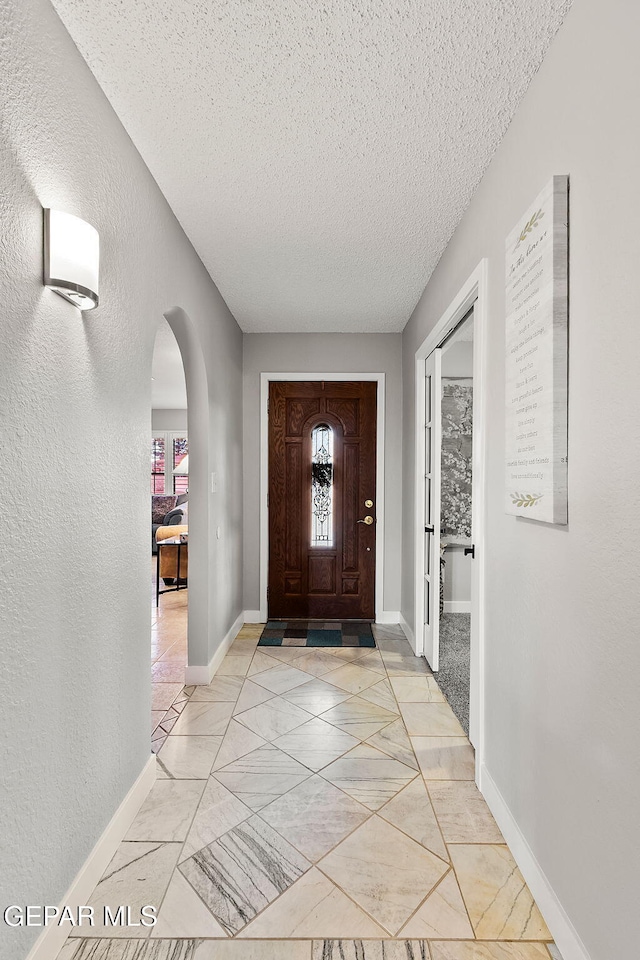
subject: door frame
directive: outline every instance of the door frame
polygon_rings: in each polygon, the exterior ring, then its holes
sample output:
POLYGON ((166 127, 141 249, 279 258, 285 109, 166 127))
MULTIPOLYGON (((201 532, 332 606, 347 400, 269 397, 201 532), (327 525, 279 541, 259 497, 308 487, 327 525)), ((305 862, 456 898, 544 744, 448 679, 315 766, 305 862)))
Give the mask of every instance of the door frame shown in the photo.
MULTIPOLYGON (((439 616, 434 616, 439 606, 441 575, 439 543, 436 544, 436 528, 439 542, 441 534, 441 461, 442 439, 441 357, 442 349, 437 347, 421 361, 423 390, 422 423, 423 444, 422 449, 423 465, 426 460, 426 433, 427 425, 425 421, 426 395, 426 361, 433 357, 433 370, 430 375, 430 388, 435 384, 438 392, 430 389, 431 401, 430 406, 430 469, 428 476, 423 467, 421 473, 423 488, 422 517, 425 528, 422 541, 423 580, 421 585, 423 618, 427 612, 424 608, 424 581, 429 580, 429 613, 428 621, 432 631, 431 638, 432 653, 435 648, 435 654, 430 665, 435 672, 439 668, 439 616), (430 535, 429 546, 429 573, 427 574, 425 561, 427 552, 425 540, 427 518, 426 513, 426 480, 430 477, 432 498, 429 524, 435 531, 430 535)), ((425 632, 424 628, 415 640, 422 643, 421 656, 427 657, 425 646, 425 632)))
POLYGON ((424 424, 425 394, 424 361, 474 306, 473 388, 474 393, 472 519, 472 541, 475 547, 475 557, 471 562, 471 600, 472 622, 470 661, 470 739, 476 750, 476 780, 483 760, 485 717, 484 653, 485 647, 485 600, 486 424, 486 365, 488 306, 488 260, 484 258, 465 282, 415 354, 415 433, 414 618, 414 641, 416 655, 423 655, 423 633, 419 626, 424 622, 424 510, 425 496, 424 469, 425 437, 424 424))
POLYGON ((287 381, 369 382, 373 381, 377 383, 376 463, 376 561, 375 584, 375 620, 379 623, 387 622, 383 614, 384 606, 383 590, 384 584, 384 520, 385 382, 386 373, 340 372, 261 372, 260 377, 260 613, 260 620, 266 623, 268 608, 267 595, 269 552, 268 473, 268 414, 269 382, 274 381, 287 381))

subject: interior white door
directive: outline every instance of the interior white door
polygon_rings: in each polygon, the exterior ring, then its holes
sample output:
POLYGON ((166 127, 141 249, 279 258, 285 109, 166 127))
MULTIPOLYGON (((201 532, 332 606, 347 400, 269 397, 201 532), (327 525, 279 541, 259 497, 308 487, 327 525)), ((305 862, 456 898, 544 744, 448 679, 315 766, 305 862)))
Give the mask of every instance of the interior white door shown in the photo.
POLYGON ((424 597, 423 652, 432 670, 436 672, 439 668, 439 605, 440 583, 440 511, 441 489, 441 349, 437 348, 425 359, 425 432, 424 455, 424 597))

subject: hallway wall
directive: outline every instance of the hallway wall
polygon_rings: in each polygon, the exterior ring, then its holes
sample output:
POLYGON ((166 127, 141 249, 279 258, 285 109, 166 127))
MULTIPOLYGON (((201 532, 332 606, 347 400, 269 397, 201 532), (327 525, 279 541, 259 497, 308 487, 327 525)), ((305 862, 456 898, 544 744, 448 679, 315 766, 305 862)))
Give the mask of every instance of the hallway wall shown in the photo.
POLYGON ((637 40, 640 30, 640 8, 629 0, 580 0, 569 13, 411 319, 403 338, 404 404, 404 479, 403 614, 413 622, 414 354, 482 257, 489 257, 487 541, 486 684, 486 767, 593 960, 630 956, 637 952, 640 885, 636 852, 640 847, 638 744, 639 740, 640 600, 637 584, 640 557, 638 479, 640 468, 638 434, 640 333, 637 282, 640 253, 638 165, 640 130, 635 106, 640 98, 637 40), (523 212, 553 174, 570 174, 570 249, 569 526, 549 526, 504 514, 504 240, 523 212))
POLYGON ((179 431, 187 429, 187 409, 152 409, 152 431, 179 431))
MULTIPOLYGON (((0 147, 0 340, 1 478, 4 524, 0 602, 3 661, 0 697, 2 752, 1 903, 56 905, 150 756, 150 553, 149 443, 151 424, 151 362, 155 333, 164 312, 178 305, 186 311, 205 354, 210 396, 196 427, 207 435, 213 453, 201 452, 196 484, 206 520, 201 541, 210 557, 212 603, 204 611, 198 656, 206 664, 241 610, 241 333, 144 164, 47 0, 6 0, 0 5, 2 120, 0 147), (84 315, 42 285, 42 205, 83 216, 99 230, 101 247, 100 308, 84 315), (219 494, 206 496, 208 469, 219 472, 219 494), (217 524, 223 524, 223 539, 212 536, 217 524)), ((39 928, 13 929, 0 925, 2 960, 24 960, 39 928)))
POLYGON ((401 428, 402 416, 401 361, 401 334, 244 334, 244 463, 253 467, 245 469, 244 484, 244 609, 259 610, 259 554, 260 372, 315 372, 319 371, 377 373, 386 373, 385 499, 385 561, 384 610, 398 611, 400 606, 401 581, 400 574, 401 539, 401 428))

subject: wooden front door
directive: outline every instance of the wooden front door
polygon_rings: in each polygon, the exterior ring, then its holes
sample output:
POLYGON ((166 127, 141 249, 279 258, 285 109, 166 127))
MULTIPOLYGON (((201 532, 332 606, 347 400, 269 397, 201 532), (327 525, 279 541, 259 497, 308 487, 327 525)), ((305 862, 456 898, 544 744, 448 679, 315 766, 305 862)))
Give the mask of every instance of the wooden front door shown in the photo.
POLYGON ((271 382, 269 394, 269 555, 268 610, 270 619, 373 619, 375 615, 376 392, 376 382, 324 382, 271 382))

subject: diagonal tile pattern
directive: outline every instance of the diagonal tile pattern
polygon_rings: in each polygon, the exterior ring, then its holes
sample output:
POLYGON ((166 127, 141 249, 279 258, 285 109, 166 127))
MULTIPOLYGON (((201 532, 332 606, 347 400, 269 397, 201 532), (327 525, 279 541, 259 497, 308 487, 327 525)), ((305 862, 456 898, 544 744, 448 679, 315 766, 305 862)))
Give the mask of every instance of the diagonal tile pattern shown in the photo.
POLYGON ((381 927, 324 875, 314 868, 309 871, 278 900, 240 933, 239 937, 315 937, 321 935, 340 936, 365 937, 379 938, 387 936, 386 931, 381 927))
POLYGON ((254 733, 242 724, 232 719, 228 726, 212 768, 213 772, 226 766, 243 756, 266 744, 266 740, 254 733))
POLYGON ((194 688, 194 691, 190 699, 194 701, 204 700, 236 702, 239 693, 243 683, 242 677, 228 676, 216 676, 208 686, 201 685, 194 688))
POLYGON ((254 817, 233 829, 180 865, 180 870, 223 928, 230 934, 236 934, 265 907, 291 886, 311 866, 307 860, 259 817, 254 817))
POLYGON ((213 776, 239 799, 254 811, 259 810, 296 786, 311 775, 311 771, 294 759, 273 745, 268 744, 214 772, 213 776))
POLYGON ((447 863, 449 859, 448 852, 434 811, 429 799, 424 782, 420 777, 416 778, 378 811, 378 815, 396 827, 447 863))
POLYGON ((233 703, 226 701, 203 701, 193 702, 189 701, 184 708, 171 732, 176 735, 189 735, 212 736, 224 734, 233 709, 233 703))
POLYGON ((332 724, 360 739, 365 739, 371 736, 388 724, 396 719, 396 714, 369 702, 359 697, 352 697, 321 715, 323 719, 332 724))
POLYGON ((379 817, 372 817, 319 862, 319 868, 336 883, 392 935, 396 934, 419 905, 421 901, 436 885, 447 871, 447 865, 424 848, 379 817))
POLYGON ((237 721, 255 733, 270 741, 274 740, 311 719, 310 715, 302 709, 280 697, 273 698, 236 716, 237 721))
POLYGON ((315 862, 341 841, 348 834, 369 817, 369 811, 319 776, 314 776, 262 809, 261 816, 309 859, 315 862))
POLYGON ((143 804, 126 834, 125 840, 136 841, 161 841, 166 842, 185 841, 191 821, 199 804, 206 782, 202 780, 172 779, 158 779, 143 804))
POLYGON ((319 678, 295 688, 284 694, 283 698, 314 715, 322 714, 350 698, 351 694, 319 678))
POLYGON ((296 667, 308 673, 319 677, 339 668, 343 665, 343 661, 339 658, 333 655, 329 650, 316 649, 311 652, 306 654, 301 658, 294 661, 296 667))
POLYGON ((280 659, 275 659, 270 655, 265 654, 258 650, 254 655, 247 673, 247 677, 253 677, 258 674, 274 668, 280 665, 280 659))
POLYGON ((408 732, 410 736, 464 736, 464 731, 449 705, 445 702, 409 702, 400 704, 401 713, 408 732))
POLYGON ((236 716, 244 712, 269 700, 274 698, 274 694, 269 690, 255 683, 252 680, 246 679, 243 684, 241 690, 234 707, 233 715, 236 716))
POLYGON ((450 848, 452 861, 475 933, 476 938, 484 940, 550 940, 551 936, 541 915, 507 846, 484 844, 455 844, 450 848))
POLYGON ((324 675, 326 680, 336 686, 353 694, 357 694, 366 689, 379 682, 380 678, 379 674, 362 666, 360 660, 356 663, 347 663, 332 671, 324 675))
POLYGON ((398 707, 389 681, 385 678, 359 693, 361 698, 392 712, 397 713, 398 707))
POLYGON ((203 780, 208 777, 222 741, 222 736, 205 737, 197 736, 173 736, 167 738, 157 756, 157 779, 180 779, 203 780))
POLYGON ((213 915, 181 873, 177 870, 173 875, 162 905, 162 917, 151 932, 152 939, 178 937, 212 938, 226 937, 225 931, 216 920, 213 915))
POLYGON ((371 810, 377 810, 412 780, 416 775, 416 770, 392 758, 367 744, 361 744, 321 771, 322 776, 371 810))
POLYGON ((279 665, 255 675, 255 683, 260 685, 271 691, 274 694, 280 695, 290 690, 307 682, 309 678, 308 674, 301 670, 297 666, 282 664, 279 665))
POLYGON ((405 727, 402 720, 398 719, 383 728, 367 740, 368 744, 387 754, 397 760, 418 771, 418 765, 405 727))
POLYGON ((152 745, 158 756, 158 780, 95 891, 90 903, 154 903, 160 907, 156 928, 85 928, 68 941, 59 960, 282 960, 548 960, 555 955, 551 936, 475 782, 474 753, 424 660, 415 658, 399 627, 373 626, 377 648, 256 647, 263 627, 246 624, 232 645, 217 675, 208 686, 183 688, 174 677, 178 649, 170 638, 154 640, 158 674, 153 696, 158 715, 152 745))
POLYGON ((275 745, 311 770, 316 771, 320 770, 353 748, 359 745, 358 739, 328 723, 319 717, 314 718, 274 741, 275 745))
MULTIPOLYGON (((159 904, 163 899, 177 863, 182 843, 138 842, 122 841, 87 903, 93 907, 97 921, 95 926, 84 925, 73 928, 71 937, 99 938, 103 937, 118 938, 147 937, 150 928, 103 925, 104 909, 107 905, 114 916, 121 904, 128 904, 134 917, 145 904, 159 904)), ((94 956, 88 952, 86 956, 94 956)))
POLYGON ((180 860, 184 860, 217 839, 231 829, 252 816, 253 811, 234 794, 212 777, 208 781, 182 850, 180 860))
POLYGON ((401 932, 403 936, 434 939, 473 939, 474 935, 454 872, 450 871, 413 915, 401 932))

